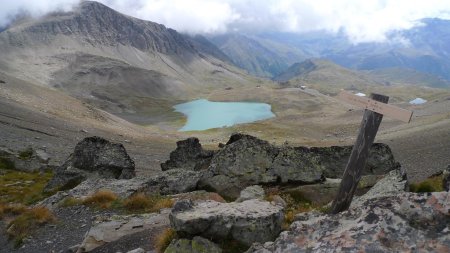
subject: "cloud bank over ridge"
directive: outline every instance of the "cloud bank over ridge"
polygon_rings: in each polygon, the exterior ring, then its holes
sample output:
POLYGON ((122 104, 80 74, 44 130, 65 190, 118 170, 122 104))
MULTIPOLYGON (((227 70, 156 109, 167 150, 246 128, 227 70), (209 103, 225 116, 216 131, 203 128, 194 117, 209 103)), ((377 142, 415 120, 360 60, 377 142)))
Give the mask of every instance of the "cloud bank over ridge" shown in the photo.
MULTIPOLYGON (((332 33, 342 32, 354 43, 365 42, 383 42, 388 40, 387 33, 407 29, 419 25, 418 20, 425 18, 450 18, 450 1, 434 0, 329 0, 189 0, 98 0, 101 2, 119 11, 131 16, 160 23, 179 31, 193 34, 222 33, 233 31, 248 33, 266 31, 277 31, 298 33, 316 31, 326 31, 332 33)), ((78 0, 16 0, 3 2, 0 11, 0 26, 6 25, 15 15, 26 12, 36 17, 55 10, 69 10, 80 1, 78 0)))

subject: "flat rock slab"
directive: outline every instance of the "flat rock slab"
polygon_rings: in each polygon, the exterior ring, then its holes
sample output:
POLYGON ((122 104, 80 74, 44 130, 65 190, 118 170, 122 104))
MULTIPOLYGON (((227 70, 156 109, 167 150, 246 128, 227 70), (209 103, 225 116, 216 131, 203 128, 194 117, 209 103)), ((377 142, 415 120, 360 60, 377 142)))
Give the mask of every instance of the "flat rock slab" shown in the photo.
POLYGON ((450 195, 447 191, 421 194, 409 193, 403 193, 396 196, 382 197, 368 200, 362 205, 336 215, 329 215, 314 213, 306 213, 301 221, 297 221, 292 224, 290 230, 282 233, 274 242, 263 245, 254 245, 248 252, 266 253, 271 252, 450 252, 450 200, 450 195))
POLYGON ((122 216, 116 215, 111 217, 105 218, 100 217, 100 218, 91 228, 86 235, 80 247, 79 252, 89 252, 102 245, 116 241, 124 237, 150 229, 154 229, 158 227, 169 226, 168 212, 163 212, 160 214, 154 213, 138 215, 130 215, 122 216))
POLYGON ((126 198, 137 192, 143 192, 149 194, 158 194, 165 195, 189 192, 196 189, 197 183, 201 177, 201 172, 175 169, 163 172, 162 173, 149 178, 145 177, 137 177, 130 179, 113 179, 95 178, 87 179, 74 188, 64 192, 61 191, 38 203, 38 205, 44 205, 49 208, 52 209, 62 200, 67 197, 84 198, 91 195, 100 190, 108 190, 113 192, 120 198, 126 198))
POLYGON ((280 232, 284 216, 282 207, 273 205, 266 201, 253 199, 237 203, 239 202, 227 203, 221 203, 213 201, 207 201, 194 204, 188 201, 181 202, 177 202, 170 215, 170 222, 172 227, 178 232, 190 235, 200 235, 206 238, 212 238, 214 242, 223 239, 232 238, 242 243, 250 246, 253 242, 263 242, 273 240, 280 232))

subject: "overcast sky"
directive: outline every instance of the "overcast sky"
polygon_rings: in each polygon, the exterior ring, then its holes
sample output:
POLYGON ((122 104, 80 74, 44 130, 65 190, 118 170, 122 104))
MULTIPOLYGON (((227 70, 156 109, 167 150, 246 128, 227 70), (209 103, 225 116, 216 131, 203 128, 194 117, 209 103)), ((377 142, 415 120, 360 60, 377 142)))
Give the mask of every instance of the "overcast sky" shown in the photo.
MULTIPOLYGON (((392 31, 410 28, 418 24, 417 20, 429 17, 437 17, 450 19, 450 0, 445 0, 98 0, 119 11, 132 16, 164 24, 181 32, 194 33, 223 33, 229 31, 239 31, 243 32, 266 31, 303 32, 321 30, 332 32, 343 31, 352 42, 387 41, 386 34, 392 31)), ((0 26, 4 26, 18 13, 25 11, 35 16, 43 15, 47 12, 55 10, 69 10, 80 0, 2 0, 0 6, 0 26)))

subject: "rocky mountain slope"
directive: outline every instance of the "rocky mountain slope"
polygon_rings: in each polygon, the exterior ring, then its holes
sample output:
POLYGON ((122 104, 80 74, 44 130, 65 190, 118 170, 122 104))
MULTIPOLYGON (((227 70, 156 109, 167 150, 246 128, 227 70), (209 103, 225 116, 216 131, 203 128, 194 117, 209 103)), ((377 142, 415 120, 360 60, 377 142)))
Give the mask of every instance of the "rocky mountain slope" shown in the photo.
POLYGON ((263 77, 271 77, 277 75, 294 63, 305 58, 302 51, 286 45, 257 37, 246 36, 241 34, 227 34, 225 35, 210 37, 211 41, 217 45, 232 61, 236 65, 246 70, 251 74, 263 77))
POLYGON ((205 89, 226 84, 237 86, 247 84, 252 78, 233 66, 225 55, 212 44, 202 37, 188 37, 154 22, 141 20, 121 14, 100 3, 88 1, 84 1, 70 13, 52 13, 36 20, 30 18, 14 24, 0 34, 0 69, 16 77, 39 85, 60 89, 71 95, 116 113, 136 112, 142 110, 143 104, 154 98, 183 98, 205 89), (124 96, 130 99, 119 102, 124 96))

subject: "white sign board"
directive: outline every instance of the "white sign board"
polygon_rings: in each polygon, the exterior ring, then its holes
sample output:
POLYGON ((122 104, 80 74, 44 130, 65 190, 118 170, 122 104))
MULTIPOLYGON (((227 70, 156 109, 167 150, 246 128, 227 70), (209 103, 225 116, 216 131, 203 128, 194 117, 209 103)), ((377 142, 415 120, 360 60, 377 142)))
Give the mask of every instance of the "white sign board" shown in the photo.
POLYGON ((413 112, 408 110, 404 109, 391 105, 379 102, 369 98, 357 96, 347 91, 342 91, 338 96, 338 98, 353 105, 385 115, 389 117, 403 121, 409 123, 412 117, 413 112))

